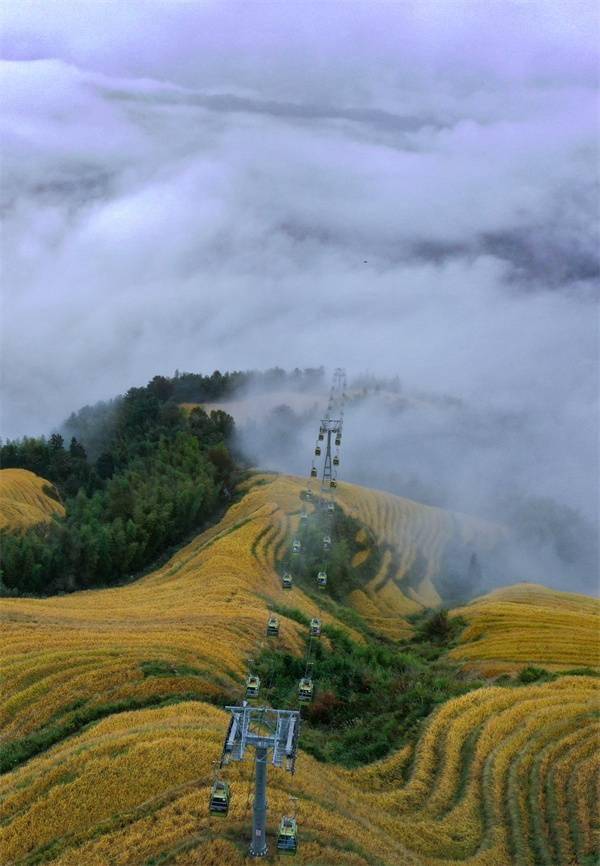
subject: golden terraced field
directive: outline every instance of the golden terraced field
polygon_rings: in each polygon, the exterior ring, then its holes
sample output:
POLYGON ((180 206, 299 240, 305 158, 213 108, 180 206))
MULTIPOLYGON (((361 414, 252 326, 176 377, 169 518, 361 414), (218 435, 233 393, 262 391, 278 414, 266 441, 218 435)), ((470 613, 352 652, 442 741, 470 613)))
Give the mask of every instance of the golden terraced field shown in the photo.
POLYGON ((537 584, 521 584, 496 590, 453 612, 467 619, 468 626, 462 634, 460 644, 450 655, 488 676, 513 672, 527 665, 539 665, 550 670, 566 670, 578 667, 600 668, 600 601, 587 596, 551 590, 537 584))
MULTIPOLYGON (((542 863, 557 866, 582 863, 597 843, 596 789, 599 766, 598 692, 592 679, 565 676, 553 683, 516 689, 487 688, 448 702, 432 717, 413 754, 409 747, 379 763, 357 771, 344 771, 300 754, 293 788, 287 773, 271 770, 269 803, 272 833, 276 816, 286 810, 289 791, 298 796, 301 840, 296 862, 317 866, 331 864, 404 866, 428 866, 457 863, 479 866, 542 863)), ((0 786, 0 844, 6 863, 26 863, 28 855, 44 852, 44 862, 65 866, 105 866, 162 863, 185 864, 244 864, 249 822, 249 763, 227 769, 235 794, 228 820, 209 818, 206 807, 214 760, 218 758, 227 718, 224 712, 202 703, 184 703, 176 706, 112 715, 6 776, 0 786)))
POLYGON ((371 530, 384 554, 379 572, 363 589, 354 591, 349 601, 375 630, 394 638, 406 637, 411 631, 404 617, 425 607, 441 605, 441 600, 433 582, 442 565, 442 555, 446 545, 456 539, 465 544, 476 542, 481 549, 492 549, 505 531, 499 526, 467 516, 424 505, 393 495, 340 482, 336 499, 342 507, 371 530))
MULTIPOLYGON (((5 676, 8 698, 0 712, 4 735, 13 737, 29 734, 80 700, 88 707, 129 700, 148 701, 170 694, 216 694, 242 681, 248 659, 261 645, 269 602, 294 607, 311 616, 318 614, 316 604, 297 586, 290 592, 283 591, 275 566, 300 518, 302 480, 277 476, 255 476, 245 497, 227 511, 225 518, 176 554, 164 567, 131 585, 113 589, 89 591, 46 599, 12 599, 4 601, 5 676), (145 676, 139 665, 155 662, 174 668, 174 676, 145 676)), ((361 514, 383 540, 391 538, 402 500, 367 491, 361 514), (378 507, 378 498, 391 502, 378 507)), ((426 509, 421 516, 417 505, 406 501, 405 545, 419 551, 420 532, 431 538, 440 529, 434 521, 428 536, 423 528, 430 513, 438 520, 435 509, 426 509)), ((408 628, 400 613, 418 605, 406 598, 392 578, 384 596, 374 592, 373 598, 397 598, 389 618, 400 632, 408 628)), ((286 619, 282 629, 283 648, 301 651, 300 625, 286 619)), ((341 484, 341 503, 359 498, 362 489, 341 484)), ((321 614, 325 622, 333 620, 328 613, 321 614)))
POLYGON ((64 509, 61 503, 47 493, 44 489, 54 490, 53 485, 44 479, 27 470, 21 469, 1 469, 0 474, 0 530, 18 531, 40 524, 48 522, 54 514, 63 515, 64 509))
MULTIPOLYGON (((250 657, 261 647, 269 603, 279 603, 315 614, 315 602, 299 588, 283 592, 274 567, 298 521, 300 479, 257 475, 246 484, 247 493, 218 523, 176 554, 166 565, 130 586, 47 599, 3 599, 2 647, 5 700, 0 723, 4 742, 25 748, 20 766, 0 778, 0 862, 5 866, 46 863, 56 866, 238 866, 245 863, 250 821, 250 762, 226 769, 235 791, 228 820, 209 818, 206 799, 227 723, 226 712, 201 700, 240 687, 250 657), (173 705, 155 705, 175 695, 183 701, 173 705)), ((295 776, 271 769, 269 800, 270 832, 288 804, 288 793, 297 794, 301 837, 296 862, 310 866, 448 866, 461 863, 471 866, 566 866, 583 863, 597 843, 598 695, 595 678, 565 675, 550 683, 513 688, 490 686, 444 703, 427 722, 414 749, 407 747, 379 763, 351 771, 320 764, 301 751, 295 776)), ((493 527, 342 483, 339 502, 362 519, 388 551, 388 570, 357 599, 385 629, 425 602, 445 538, 453 532, 489 534, 492 544, 493 527)), ((300 653, 303 627, 282 616, 281 647, 300 653)))

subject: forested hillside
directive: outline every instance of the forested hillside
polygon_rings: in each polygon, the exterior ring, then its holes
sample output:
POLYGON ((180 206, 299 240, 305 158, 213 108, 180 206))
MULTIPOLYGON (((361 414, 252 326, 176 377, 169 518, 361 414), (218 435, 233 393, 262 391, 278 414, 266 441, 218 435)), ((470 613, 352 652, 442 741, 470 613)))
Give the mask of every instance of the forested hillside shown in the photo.
POLYGON ((118 583, 142 571, 195 528, 200 527, 228 498, 234 464, 226 445, 233 429, 233 419, 221 410, 208 414, 199 408, 188 414, 182 411, 172 399, 172 382, 157 376, 145 388, 133 388, 112 403, 84 413, 92 446, 88 454, 87 441, 73 436, 67 445, 59 432, 47 438, 28 438, 4 443, 0 450, 2 472, 16 468, 32 472, 55 485, 65 505, 64 517, 57 508, 54 519, 20 534, 5 530, 2 537, 2 580, 3 592, 45 594, 85 587, 118 583))

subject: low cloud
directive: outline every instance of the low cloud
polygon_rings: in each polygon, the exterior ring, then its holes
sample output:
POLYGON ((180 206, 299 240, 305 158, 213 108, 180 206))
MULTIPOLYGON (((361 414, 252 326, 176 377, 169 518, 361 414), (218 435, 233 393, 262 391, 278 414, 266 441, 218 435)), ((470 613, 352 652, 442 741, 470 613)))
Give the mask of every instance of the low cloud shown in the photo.
MULTIPOLYGON (((390 471, 451 492, 476 507, 481 476, 514 477, 533 495, 548 495, 592 518, 596 515, 598 221, 596 11, 585 2, 569 15, 544 3, 292 4, 282 4, 55 3, 52 17, 41 14, 39 3, 6 3, 3 13, 2 236, 4 299, 2 433, 11 436, 46 431, 82 404, 109 397, 162 371, 345 365, 351 373, 398 374, 411 392, 448 394, 466 408, 456 413, 409 413, 394 419, 398 446, 389 453, 390 471), (418 461, 431 460, 436 472, 424 471, 418 461)), ((346 470, 358 481, 375 475, 350 452, 346 470)), ((376 446, 361 421, 361 448, 378 465, 376 446)))

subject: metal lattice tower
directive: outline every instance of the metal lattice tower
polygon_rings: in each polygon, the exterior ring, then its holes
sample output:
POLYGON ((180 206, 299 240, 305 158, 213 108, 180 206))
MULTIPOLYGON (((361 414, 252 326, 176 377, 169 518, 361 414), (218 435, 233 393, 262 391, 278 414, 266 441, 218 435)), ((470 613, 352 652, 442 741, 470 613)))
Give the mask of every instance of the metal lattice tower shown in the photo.
POLYGON ((265 707, 252 707, 245 704, 241 706, 229 706, 225 708, 232 714, 228 730, 225 738, 221 760, 221 766, 232 760, 243 760, 247 748, 255 748, 255 793, 253 815, 252 839, 249 850, 250 857, 265 857, 268 849, 266 837, 266 822, 267 802, 266 798, 268 753, 272 749, 272 762, 274 766, 294 772, 300 724, 300 713, 296 710, 282 710, 265 707))
POLYGON ((341 428, 341 423, 339 419, 333 420, 329 418, 321 419, 320 430, 326 438, 325 455, 323 464, 322 481, 321 487, 322 491, 329 489, 329 484, 333 476, 332 469, 332 463, 331 444, 332 434, 336 437, 341 428))
POLYGON ((346 395, 346 374, 342 368, 337 368, 334 372, 333 382, 331 388, 327 410, 325 418, 321 419, 319 433, 326 437, 325 453, 321 481, 321 492, 330 490, 330 483, 333 477, 332 456, 332 435, 337 445, 341 438, 343 426, 344 406, 346 395))

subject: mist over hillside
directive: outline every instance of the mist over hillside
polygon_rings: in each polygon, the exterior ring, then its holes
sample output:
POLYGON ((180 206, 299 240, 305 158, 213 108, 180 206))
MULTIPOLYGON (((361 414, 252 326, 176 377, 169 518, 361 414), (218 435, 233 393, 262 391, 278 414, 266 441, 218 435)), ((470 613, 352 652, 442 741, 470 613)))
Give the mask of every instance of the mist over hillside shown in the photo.
POLYGON ((0 719, 0 866, 243 866, 253 860, 299 866, 600 866, 597 802, 600 665, 600 138, 600 7, 597 0, 2 0, 0 6, 0 567, 3 697, 0 719))
MULTIPOLYGON (((577 482, 570 461, 555 462, 556 442, 547 438, 527 411, 509 413, 491 405, 469 405, 456 397, 406 388, 398 376, 383 378, 364 373, 348 381, 345 410, 345 432, 338 477, 366 488, 390 492, 427 505, 475 516, 504 527, 493 546, 466 542, 445 548, 437 580, 441 597, 458 603, 497 586, 517 581, 538 582, 573 591, 596 592, 599 551, 593 520, 595 502, 584 477, 577 482)), ((76 450, 80 448, 102 477, 109 454, 114 448, 126 404, 142 399, 146 393, 163 400, 166 418, 189 415, 195 432, 209 423, 233 416, 236 425, 229 443, 241 464, 308 478, 319 424, 327 408, 329 374, 324 367, 304 369, 199 373, 177 372, 173 378, 155 376, 146 388, 135 388, 70 414, 55 432, 76 450)), ((8 442, 2 452, 9 464, 44 472, 32 459, 37 447, 43 453, 46 440, 23 439, 21 460, 18 444, 8 442)))
MULTIPOLYGON (((488 553, 481 583, 467 590, 472 593, 517 580, 536 581, 576 591, 596 592, 598 569, 598 546, 595 528, 596 492, 586 472, 577 473, 580 454, 558 459, 561 433, 551 436, 529 408, 507 410, 492 404, 469 404, 453 396, 406 389, 397 376, 386 380, 363 374, 351 382, 345 416, 345 430, 340 477, 354 483, 387 491, 424 503, 497 521, 510 528, 510 541, 491 558, 488 553)), ((260 467, 307 476, 311 463, 317 429, 327 398, 326 387, 311 393, 266 389, 257 384, 244 389, 224 405, 237 419, 237 446, 260 467)), ((465 551, 457 552, 454 566, 450 550, 448 566, 464 574, 465 551)))
POLYGON ((38 3, 3 3, 2 243, 5 297, 2 434, 42 433, 82 403, 105 399, 160 372, 344 363, 351 373, 399 374, 413 388, 455 396, 469 407, 487 405, 513 419, 526 411, 556 466, 566 461, 576 486, 592 475, 597 427, 597 327, 594 315, 598 272, 596 121, 596 4, 574 2, 568 16, 553 15, 546 4, 469 3, 459 15, 455 3, 341 4, 154 4, 152 16, 137 2, 102 4, 56 1, 51 16, 40 16, 38 3))
MULTIPOLYGON (((160 372, 344 365, 351 376, 402 377, 397 400, 365 399, 349 408, 344 470, 351 480, 465 511, 503 517, 547 545, 547 524, 564 527, 598 520, 598 324, 597 8, 587 1, 570 3, 570 15, 556 14, 547 4, 465 3, 415 2, 388 4, 187 4, 138 2, 99 4, 55 0, 52 16, 40 15, 38 3, 5 1, 2 11, 2 239, 4 301, 1 434, 7 436, 42 433, 56 426, 77 406, 108 398, 160 372)), ((305 398, 294 419, 283 411, 264 429, 244 430, 244 445, 262 465, 305 473, 315 423, 305 398)), ((547 580, 567 566, 574 545, 566 529, 556 570, 544 556, 526 576, 547 580)), ((592 584, 598 564, 586 552, 584 565, 566 571, 592 584)))

